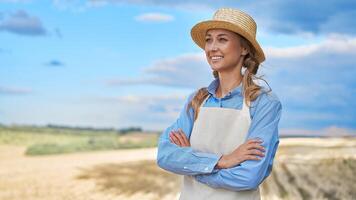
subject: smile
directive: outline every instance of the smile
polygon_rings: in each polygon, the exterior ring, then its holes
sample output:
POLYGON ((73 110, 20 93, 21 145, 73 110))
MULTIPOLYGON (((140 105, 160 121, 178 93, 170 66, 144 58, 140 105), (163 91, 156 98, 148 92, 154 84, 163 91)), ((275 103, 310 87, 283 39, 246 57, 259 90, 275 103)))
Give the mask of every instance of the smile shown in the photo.
POLYGON ((223 59, 223 56, 214 56, 210 57, 212 61, 217 61, 223 59))

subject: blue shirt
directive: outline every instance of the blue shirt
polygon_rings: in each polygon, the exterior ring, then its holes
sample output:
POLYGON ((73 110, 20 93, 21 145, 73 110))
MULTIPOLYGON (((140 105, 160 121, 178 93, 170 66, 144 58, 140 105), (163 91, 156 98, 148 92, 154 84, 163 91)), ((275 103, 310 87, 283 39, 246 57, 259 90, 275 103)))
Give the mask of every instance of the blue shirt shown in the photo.
MULTIPOLYGON (((260 138, 263 142, 260 144, 265 147, 265 156, 258 160, 247 160, 234 167, 225 169, 214 169, 214 168, 221 156, 211 153, 198 152, 190 147, 180 147, 169 141, 169 133, 173 130, 182 129, 189 139, 194 123, 194 112, 191 107, 188 114, 186 111, 188 104, 192 99, 197 91, 190 94, 177 120, 163 132, 159 138, 157 158, 157 163, 161 168, 177 174, 194 176, 196 180, 215 188, 223 188, 236 191, 256 189, 259 185, 270 173, 272 169, 273 161, 279 143, 278 124, 281 116, 282 106, 277 96, 263 88, 255 101, 251 102, 250 113, 251 121, 246 140, 254 138, 260 138)), ((236 87, 223 98, 218 98, 215 93, 219 83, 219 79, 215 78, 207 88, 210 95, 203 107, 213 107, 232 108, 241 110, 243 104, 242 87, 242 83, 236 87)))

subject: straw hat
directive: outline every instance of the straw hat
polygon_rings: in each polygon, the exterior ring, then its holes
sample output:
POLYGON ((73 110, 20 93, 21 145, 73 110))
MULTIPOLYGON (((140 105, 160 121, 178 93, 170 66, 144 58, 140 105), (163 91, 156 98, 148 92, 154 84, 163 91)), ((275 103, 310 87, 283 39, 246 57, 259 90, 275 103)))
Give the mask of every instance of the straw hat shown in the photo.
POLYGON ((195 43, 204 50, 205 42, 205 36, 206 32, 210 29, 216 28, 220 28, 232 31, 242 36, 250 42, 256 51, 256 56, 257 60, 261 63, 265 60, 265 56, 263 51, 256 39, 256 35, 257 27, 256 23, 251 16, 239 10, 230 8, 221 8, 216 11, 214 15, 212 20, 203 21, 195 25, 191 30, 191 36, 195 43))

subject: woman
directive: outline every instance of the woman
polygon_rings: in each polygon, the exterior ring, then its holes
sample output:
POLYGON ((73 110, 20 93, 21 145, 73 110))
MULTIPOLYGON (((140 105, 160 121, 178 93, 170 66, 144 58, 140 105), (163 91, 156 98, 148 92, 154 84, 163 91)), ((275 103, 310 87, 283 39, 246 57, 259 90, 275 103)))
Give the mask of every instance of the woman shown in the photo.
POLYGON ((274 157, 279 143, 278 128, 282 107, 277 97, 263 87, 256 84, 254 79, 260 65, 265 59, 263 51, 256 40, 256 24, 250 16, 238 10, 229 8, 222 8, 215 13, 213 19, 196 24, 191 31, 191 35, 196 44, 205 51, 207 60, 213 71, 214 79, 209 86, 200 89, 189 96, 184 108, 176 122, 166 129, 160 137, 158 146, 157 163, 160 167, 174 173, 184 175, 183 185, 179 199, 189 199, 194 200, 205 199, 217 199, 221 200, 238 199, 245 200, 260 199, 259 186, 262 182, 271 172, 274 157))

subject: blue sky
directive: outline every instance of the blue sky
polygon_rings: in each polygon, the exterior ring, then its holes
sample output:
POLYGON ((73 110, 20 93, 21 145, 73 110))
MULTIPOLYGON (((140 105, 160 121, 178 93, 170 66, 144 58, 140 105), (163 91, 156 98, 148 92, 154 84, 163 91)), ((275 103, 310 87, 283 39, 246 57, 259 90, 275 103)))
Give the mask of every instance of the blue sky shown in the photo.
POLYGON ((258 24, 257 38, 266 54, 267 60, 262 65, 258 73, 264 77, 283 104, 283 111, 280 128, 289 133, 300 133, 308 131, 327 131, 352 130, 356 129, 356 20, 356 3, 352 1, 325 1, 321 2, 276 0, 270 1, 202 1, 120 0, 62 1, 0 0, 0 124, 34 124, 38 125, 55 124, 63 125, 122 128, 132 126, 140 126, 147 130, 162 130, 174 122, 180 111, 187 96, 196 89, 207 85, 212 79, 210 68, 205 59, 202 50, 197 47, 190 38, 190 30, 193 25, 202 20, 210 19, 216 9, 222 7, 232 7, 239 8, 251 14, 258 24))

